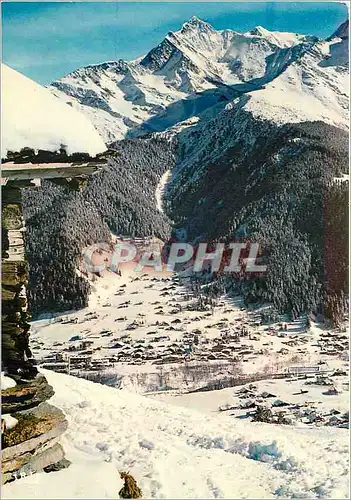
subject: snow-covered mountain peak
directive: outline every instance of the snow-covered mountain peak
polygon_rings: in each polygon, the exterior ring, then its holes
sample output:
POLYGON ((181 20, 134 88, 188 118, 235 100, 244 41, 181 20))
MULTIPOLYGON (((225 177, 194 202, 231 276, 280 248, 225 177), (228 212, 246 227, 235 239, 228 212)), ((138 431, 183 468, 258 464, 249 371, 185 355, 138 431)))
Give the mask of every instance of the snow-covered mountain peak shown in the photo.
POLYGON ((313 43, 319 40, 317 37, 309 35, 304 35, 290 32, 270 31, 265 28, 261 26, 256 26, 254 29, 244 34, 247 36, 250 36, 262 38, 275 45, 277 45, 282 48, 286 48, 294 46, 303 43, 313 43))
POLYGON ((275 78, 270 81, 260 90, 248 93, 240 100, 240 104, 244 104, 244 109, 251 112, 255 117, 266 119, 279 123, 291 123, 305 121, 314 121, 319 120, 347 130, 349 122, 348 103, 349 97, 348 46, 346 40, 334 39, 329 42, 321 40, 306 51, 290 64, 275 78))
POLYGON ((204 21, 195 15, 193 15, 188 22, 190 24, 196 25, 200 25, 206 22, 204 21))
POLYGON ((266 29, 259 25, 250 31, 249 30, 249 34, 257 36, 266 36, 270 34, 270 32, 266 29))
POLYGON ((212 32, 216 31, 212 26, 212 25, 207 22, 202 20, 196 16, 192 16, 188 21, 184 23, 180 31, 183 32, 187 32, 191 30, 200 32, 204 33, 208 32, 212 32))
POLYGON ((316 42, 318 38, 288 33, 272 32, 260 26, 248 33, 239 33, 229 29, 223 30, 216 30, 208 23, 194 16, 183 25, 180 30, 168 33, 164 40, 147 54, 141 63, 155 74, 163 74, 169 84, 187 93, 212 88, 219 84, 231 85, 238 84, 262 77, 267 73, 267 57, 282 50, 306 43, 316 42))
MULTIPOLYGON (((107 142, 122 138, 129 134, 162 131, 179 123, 198 116, 212 106, 235 98, 238 93, 257 91, 277 78, 317 45, 320 53, 315 59, 316 64, 306 70, 313 85, 308 85, 307 73, 299 73, 290 79, 296 86, 296 113, 298 109, 298 87, 302 86, 309 95, 312 87, 314 94, 321 96, 318 86, 319 78, 323 78, 323 68, 340 66, 343 73, 348 51, 345 35, 346 24, 338 29, 331 44, 314 36, 292 33, 271 31, 259 25, 244 34, 229 29, 217 30, 206 21, 193 16, 176 31, 169 32, 161 42, 143 57, 128 62, 121 60, 108 62, 79 69, 52 84, 53 93, 88 115, 98 129, 102 131, 107 142)), ((343 76, 337 72, 330 77, 336 80, 340 95, 336 101, 345 106, 342 89, 344 85, 343 76)), ((324 82, 332 93, 335 85, 330 85, 325 78, 324 82)), ((272 89, 275 101, 278 94, 272 89)), ((339 103, 334 109, 339 109, 339 103)))

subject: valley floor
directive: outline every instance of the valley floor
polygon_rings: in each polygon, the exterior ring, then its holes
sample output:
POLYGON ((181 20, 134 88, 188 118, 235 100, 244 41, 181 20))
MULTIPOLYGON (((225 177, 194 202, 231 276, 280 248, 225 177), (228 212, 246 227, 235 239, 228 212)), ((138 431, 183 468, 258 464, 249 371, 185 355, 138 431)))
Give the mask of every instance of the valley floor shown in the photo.
MULTIPOLYGON (((124 269, 122 277, 112 273, 107 273, 93 283, 94 291, 91 295, 88 308, 62 315, 33 322, 31 333, 31 347, 34 356, 43 367, 66 372, 113 386, 143 393, 171 390, 181 393, 205 387, 209 381, 225 384, 228 378, 248 378, 270 378, 281 375, 286 377, 286 369, 293 367, 315 374, 320 370, 330 373, 337 369, 347 371, 348 334, 346 328, 334 331, 316 323, 306 332, 304 317, 286 323, 286 331, 277 323, 261 324, 261 309, 251 310, 244 308, 240 297, 220 297, 212 307, 198 308, 198 299, 191 290, 185 276, 181 279, 175 275, 135 273, 124 269)), ((337 399, 328 396, 327 401, 337 404, 337 399)), ((339 380, 343 384, 347 383, 347 376, 339 380)), ((292 383, 291 387, 296 391, 301 389, 292 383)))
POLYGON ((42 473, 14 481, 3 488, 3 498, 11 499, 54 498, 116 498, 122 485, 118 471, 130 471, 143 491, 144 498, 348 498, 348 447, 347 430, 330 428, 302 428, 245 422, 226 417, 220 418, 189 409, 164 404, 145 397, 51 371, 43 371, 56 392, 51 401, 66 413, 69 426, 61 441, 72 464, 68 469, 48 474, 42 473))

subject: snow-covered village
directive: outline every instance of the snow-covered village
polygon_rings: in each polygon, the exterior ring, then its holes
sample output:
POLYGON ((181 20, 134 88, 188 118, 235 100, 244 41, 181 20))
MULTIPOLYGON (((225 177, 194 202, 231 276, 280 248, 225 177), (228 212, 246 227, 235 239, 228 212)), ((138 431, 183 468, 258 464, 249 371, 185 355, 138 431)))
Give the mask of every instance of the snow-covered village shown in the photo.
POLYGON ((1 66, 2 318, 1 403, 2 497, 6 499, 116 499, 120 498, 189 499, 350 499, 349 462, 349 230, 349 7, 341 2, 114 3, 83 2, 25 3, 7 1, 2 8, 3 62, 1 66))

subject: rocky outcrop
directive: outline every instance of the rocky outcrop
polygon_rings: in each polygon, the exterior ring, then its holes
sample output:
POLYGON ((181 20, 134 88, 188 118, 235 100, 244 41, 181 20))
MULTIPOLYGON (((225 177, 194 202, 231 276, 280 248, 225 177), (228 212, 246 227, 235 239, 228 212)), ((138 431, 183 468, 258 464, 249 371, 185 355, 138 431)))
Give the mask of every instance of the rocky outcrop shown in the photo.
POLYGON ((56 463, 64 460, 64 452, 62 446, 56 441, 67 428, 67 422, 63 413, 53 406, 46 403, 42 403, 35 408, 12 414, 18 421, 14 428, 4 431, 2 438, 3 440, 2 463, 3 481, 6 482, 13 480, 22 475, 27 475, 42 471, 56 463))
POLYGON ((53 389, 47 382, 44 376, 38 373, 34 379, 26 381, 8 389, 2 391, 2 413, 11 413, 29 409, 36 406, 42 402, 50 398, 54 393, 53 389))
POLYGON ((67 426, 63 412, 50 404, 44 402, 33 409, 27 410, 20 412, 12 413, 11 416, 17 419, 18 423, 12 428, 7 430, 3 433, 3 459, 5 460, 10 457, 20 455, 27 451, 32 451, 38 444, 42 444, 59 435, 58 430, 66 430, 67 426))

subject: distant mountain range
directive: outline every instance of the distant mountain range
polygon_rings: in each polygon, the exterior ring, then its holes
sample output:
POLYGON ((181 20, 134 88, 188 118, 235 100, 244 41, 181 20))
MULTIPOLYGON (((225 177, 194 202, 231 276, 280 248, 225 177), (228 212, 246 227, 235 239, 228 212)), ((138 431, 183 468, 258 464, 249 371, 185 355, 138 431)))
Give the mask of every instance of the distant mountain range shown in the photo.
POLYGON ((83 67, 52 83, 50 90, 58 97, 81 111, 89 117, 106 142, 157 131, 162 132, 176 125, 186 126, 196 121, 210 118, 228 103, 235 100, 233 105, 243 106, 255 114, 279 122, 289 122, 318 119, 345 128, 348 118, 348 20, 327 40, 294 33, 271 32, 259 26, 249 32, 241 33, 230 30, 217 31, 209 24, 193 16, 179 31, 169 32, 161 43, 145 56, 129 62, 119 60, 83 67))

